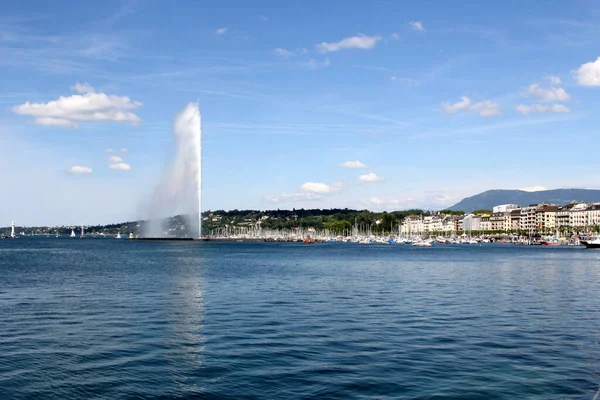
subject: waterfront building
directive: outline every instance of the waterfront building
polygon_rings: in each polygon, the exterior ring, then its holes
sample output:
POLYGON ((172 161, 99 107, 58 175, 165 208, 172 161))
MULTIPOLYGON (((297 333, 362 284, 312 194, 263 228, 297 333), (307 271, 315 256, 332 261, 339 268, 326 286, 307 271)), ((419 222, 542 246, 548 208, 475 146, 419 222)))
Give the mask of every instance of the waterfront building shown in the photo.
POLYGON ((536 216, 536 212, 538 205, 531 205, 526 207, 525 207, 520 210, 520 216, 519 229, 527 231, 535 230, 537 229, 536 216))
POLYGON ((558 206, 550 204, 543 204, 538 206, 536 210, 536 225, 537 229, 543 231, 541 232, 554 231, 556 228, 556 215, 558 211, 558 206))
POLYGON ((504 204, 502 205, 494 206, 493 209, 493 213, 501 213, 510 212, 514 210, 522 208, 518 205, 514 204, 504 204))
POLYGON ((480 215, 480 230, 487 231, 493 230, 492 229, 492 225, 490 220, 491 216, 490 214, 484 214, 480 215))
POLYGON ((600 226, 600 203, 595 203, 590 205, 589 205, 586 210, 587 218, 587 226, 593 227, 600 226))
POLYGON ((570 226, 570 222, 569 219, 571 210, 574 205, 578 203, 573 202, 569 204, 564 206, 559 206, 555 218, 555 222, 557 229, 565 228, 570 226))
POLYGON ((569 226, 574 228, 578 228, 587 226, 587 215, 586 210, 588 207, 588 203, 579 203, 573 205, 569 213, 569 226))
POLYGON ((521 209, 519 208, 511 211, 509 220, 505 221, 505 230, 510 231, 517 231, 520 229, 520 225, 521 209))
POLYGON ((477 231, 481 230, 481 218, 479 215, 469 214, 462 219, 462 230, 467 231, 477 231))
POLYGON ((401 230, 404 235, 414 235, 422 233, 424 231, 423 220, 423 215, 408 215, 404 220, 401 230))
POLYGON ((442 231, 450 233, 450 232, 454 232, 458 230, 458 222, 460 218, 458 216, 448 215, 447 215, 443 218, 442 223, 442 231))

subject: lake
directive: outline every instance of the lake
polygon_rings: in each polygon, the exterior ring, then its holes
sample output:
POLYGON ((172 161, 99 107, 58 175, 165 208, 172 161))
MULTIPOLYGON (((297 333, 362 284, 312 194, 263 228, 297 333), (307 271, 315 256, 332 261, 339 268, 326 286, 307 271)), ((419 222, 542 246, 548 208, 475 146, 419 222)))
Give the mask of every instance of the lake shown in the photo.
POLYGON ((109 239, 27 238, 0 241, 0 399, 56 398, 253 399, 593 399, 600 384, 600 251, 562 247, 555 248, 493 244, 475 245, 440 245, 429 248, 393 245, 270 243, 150 242, 109 239))

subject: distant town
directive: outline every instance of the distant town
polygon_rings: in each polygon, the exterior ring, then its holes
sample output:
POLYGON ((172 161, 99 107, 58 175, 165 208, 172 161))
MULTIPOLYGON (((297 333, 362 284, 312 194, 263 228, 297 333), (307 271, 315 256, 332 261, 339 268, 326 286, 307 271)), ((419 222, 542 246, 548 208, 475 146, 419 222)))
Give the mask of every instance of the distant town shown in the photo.
POLYGON ((411 215, 406 217, 402 224, 401 233, 405 234, 430 233, 466 232, 483 233, 518 233, 522 234, 541 233, 573 234, 598 232, 600 227, 600 203, 579 203, 574 201, 566 205, 560 205, 546 203, 530 205, 525 208, 515 204, 507 204, 495 206, 490 212, 486 210, 459 216, 453 215, 445 215, 443 211, 426 215, 411 215))
MULTIPOLYGON (((203 213, 203 235, 213 237, 253 237, 310 235, 333 236, 370 236, 461 235, 466 233, 470 235, 492 235, 511 234, 520 235, 549 234, 555 236, 588 235, 600 232, 600 203, 584 203, 575 201, 565 205, 542 203, 524 207, 514 204, 497 205, 491 210, 479 210, 469 213, 448 210, 430 211, 417 209, 388 212, 374 212, 366 210, 336 209, 304 209, 259 211, 255 210, 207 211, 203 213)), ((71 235, 75 232, 78 237, 84 230, 86 235, 142 235, 146 221, 135 221, 116 224, 87 226, 31 227, 15 226, 16 235, 71 235)), ((180 215, 166 219, 163 223, 164 236, 182 237, 191 235, 186 223, 186 218, 180 215)), ((11 226, 0 228, 0 236, 10 235, 11 226)))

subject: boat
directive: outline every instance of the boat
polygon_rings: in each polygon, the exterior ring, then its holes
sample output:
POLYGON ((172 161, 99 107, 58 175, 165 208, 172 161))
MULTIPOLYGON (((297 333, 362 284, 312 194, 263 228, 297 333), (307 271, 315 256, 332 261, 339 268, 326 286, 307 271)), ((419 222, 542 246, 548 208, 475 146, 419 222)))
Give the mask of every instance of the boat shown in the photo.
POLYGON ((16 238, 15 233, 15 229, 14 220, 11 224, 11 231, 9 236, 0 236, 0 239, 14 239, 16 238))
POLYGON ((432 244, 430 242, 426 241, 417 241, 413 243, 412 242, 412 246, 419 247, 432 247, 432 244))
POLYGON ((75 230, 72 230, 70 236, 71 237, 76 237, 76 235, 74 231, 75 230))
POLYGON ((580 240, 580 243, 584 245, 585 245, 586 248, 600 248, 600 237, 593 237, 589 240, 580 240))
POLYGON ((121 239, 121 236, 119 231, 116 236, 116 239, 121 239))
POLYGON ((314 239, 307 235, 302 242, 306 244, 312 244, 316 242, 315 239, 314 239))
POLYGON ((84 238, 84 227, 82 224, 81 229, 80 238, 84 238))
POLYGON ((129 234, 129 239, 134 239, 134 236, 132 232, 129 234))
POLYGON ((546 240, 541 242, 540 244, 544 246, 560 246, 561 244, 561 242, 556 238, 551 238, 553 239, 546 240))

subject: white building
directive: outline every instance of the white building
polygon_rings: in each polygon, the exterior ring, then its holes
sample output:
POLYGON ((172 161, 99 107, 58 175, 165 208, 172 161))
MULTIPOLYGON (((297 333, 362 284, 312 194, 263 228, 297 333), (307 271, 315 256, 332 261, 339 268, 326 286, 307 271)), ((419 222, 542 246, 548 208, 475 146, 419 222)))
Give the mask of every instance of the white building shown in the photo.
POLYGON ((481 217, 477 215, 472 214, 468 214, 463 218, 462 222, 462 226, 464 231, 476 231, 481 230, 481 217))
POLYGON ((578 203, 572 207, 569 213, 569 227, 584 227, 588 225, 586 208, 587 209, 589 204, 583 203, 578 203))
POLYGON ((532 230, 537 230, 536 219, 536 211, 539 205, 531 205, 521 209, 520 218, 519 229, 527 231, 532 230))
POLYGON ((493 213, 503 213, 511 211, 522 208, 518 205, 514 204, 504 204, 502 205, 494 206, 493 209, 493 213))
POLYGON ((587 226, 596 226, 600 225, 600 203, 595 203, 593 204, 588 206, 586 210, 587 218, 587 226))
POLYGON ((404 220, 401 231, 405 235, 415 235, 424 232, 423 216, 419 215, 408 215, 404 220))

